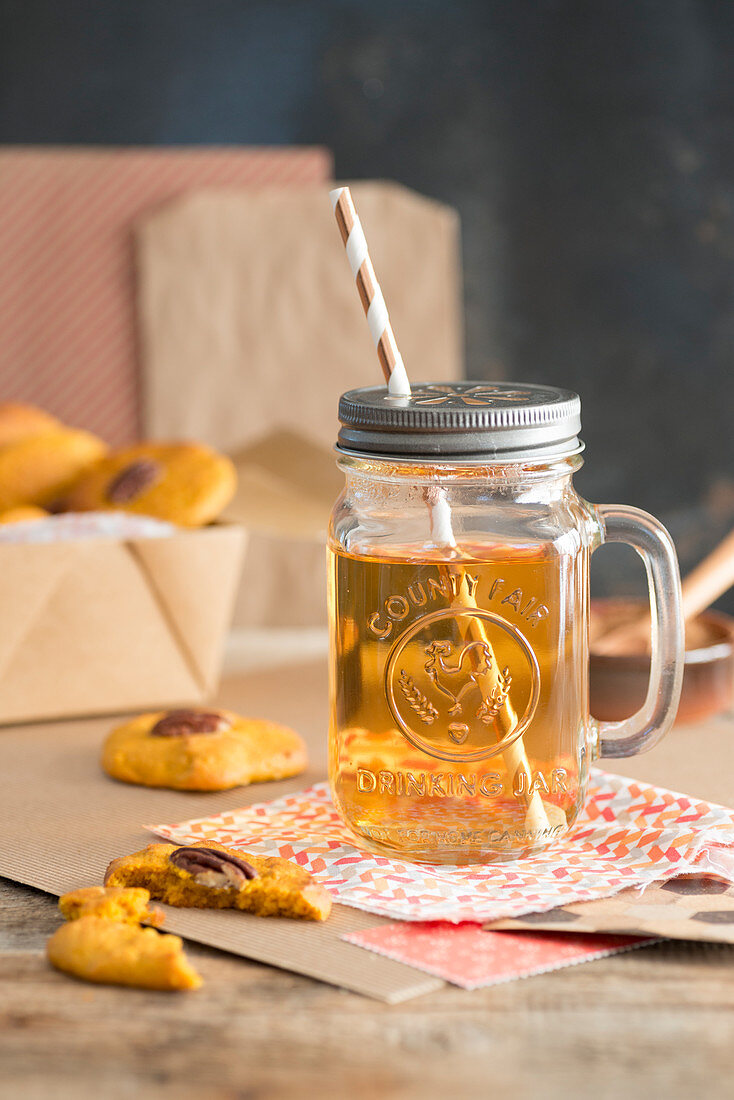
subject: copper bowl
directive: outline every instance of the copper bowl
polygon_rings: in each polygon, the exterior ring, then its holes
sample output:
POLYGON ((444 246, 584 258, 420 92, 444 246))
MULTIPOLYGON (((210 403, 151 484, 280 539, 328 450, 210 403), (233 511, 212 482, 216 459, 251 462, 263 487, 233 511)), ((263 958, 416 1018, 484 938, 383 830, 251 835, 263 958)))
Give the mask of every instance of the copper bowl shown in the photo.
MULTIPOLYGON (((695 722, 730 709, 734 704, 734 619, 722 613, 706 610, 688 625, 687 630, 683 684, 676 725, 695 722)), ((644 605, 630 601, 606 599, 591 601, 590 709, 597 720, 614 721, 627 718, 642 706, 646 695, 650 669, 650 658, 646 654, 636 653, 618 655, 594 654, 593 647, 594 629, 603 623, 631 621, 644 610, 644 605)))

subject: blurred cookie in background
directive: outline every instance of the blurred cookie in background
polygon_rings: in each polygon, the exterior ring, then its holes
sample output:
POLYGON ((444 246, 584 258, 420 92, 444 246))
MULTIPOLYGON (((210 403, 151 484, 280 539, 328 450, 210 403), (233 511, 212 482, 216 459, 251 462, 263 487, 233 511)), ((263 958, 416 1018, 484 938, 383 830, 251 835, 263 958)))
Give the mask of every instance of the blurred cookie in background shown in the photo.
POLYGON ((99 461, 108 451, 105 443, 89 432, 60 426, 35 434, 28 435, 0 449, 0 510, 7 510, 20 505, 54 506, 56 501, 70 488, 79 476, 99 461))
POLYGON ((297 732, 279 724, 262 719, 246 718, 229 711, 198 708, 143 714, 115 729, 108 735, 103 748, 102 767, 112 777, 121 781, 147 786, 184 790, 223 790, 252 783, 282 779, 298 774, 306 769, 308 760, 305 744, 297 732))
POLYGON ((72 511, 126 510, 147 515, 187 527, 202 526, 214 520, 231 500, 236 488, 236 473, 232 462, 226 457, 203 445, 194 443, 142 443, 110 454, 79 479, 65 499, 65 509, 72 511))
POLYGON ((10 402, 2 402, 0 406, 0 447, 4 447, 31 436, 58 429, 61 425, 59 421, 49 413, 32 405, 10 402))
POLYGON ((0 512, 0 525, 23 523, 47 518, 50 513, 46 510, 35 505, 20 505, 0 512))

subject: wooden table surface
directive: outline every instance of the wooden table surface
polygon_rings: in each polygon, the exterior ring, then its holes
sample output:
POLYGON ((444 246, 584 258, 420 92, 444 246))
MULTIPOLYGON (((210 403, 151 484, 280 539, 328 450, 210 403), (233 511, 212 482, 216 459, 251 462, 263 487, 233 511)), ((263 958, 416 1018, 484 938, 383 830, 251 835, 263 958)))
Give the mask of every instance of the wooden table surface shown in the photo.
MULTIPOLYGON (((59 924, 55 898, 0 879, 0 1097, 213 1097, 273 1100, 301 1097, 355 1098, 498 1097, 540 1100, 661 1096, 661 1100, 734 1096, 734 947, 671 941, 556 972, 469 993, 451 986, 393 1007, 280 970, 191 944, 187 950, 206 981, 201 991, 186 996, 80 984, 50 969, 44 957, 45 940, 59 924)), ((734 785, 733 757, 713 768, 722 784, 734 785)), ((646 769, 637 761, 633 769, 657 781, 654 749, 646 769)), ((734 722, 721 722, 710 736, 734 738, 734 722)), ((680 740, 670 758, 681 758, 680 740)))

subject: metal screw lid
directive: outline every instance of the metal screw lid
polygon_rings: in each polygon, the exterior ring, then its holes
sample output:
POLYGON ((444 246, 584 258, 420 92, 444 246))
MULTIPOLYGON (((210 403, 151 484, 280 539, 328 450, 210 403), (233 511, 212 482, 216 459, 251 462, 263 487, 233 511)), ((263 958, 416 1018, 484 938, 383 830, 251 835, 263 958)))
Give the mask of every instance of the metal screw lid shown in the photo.
POLYGON ((475 461, 517 461, 565 457, 582 449, 576 434, 580 431, 580 398, 571 391, 548 386, 519 383, 486 383, 466 381, 450 383, 421 383, 413 386, 411 398, 392 398, 384 385, 350 390, 340 398, 338 450, 397 459, 402 458, 475 461))

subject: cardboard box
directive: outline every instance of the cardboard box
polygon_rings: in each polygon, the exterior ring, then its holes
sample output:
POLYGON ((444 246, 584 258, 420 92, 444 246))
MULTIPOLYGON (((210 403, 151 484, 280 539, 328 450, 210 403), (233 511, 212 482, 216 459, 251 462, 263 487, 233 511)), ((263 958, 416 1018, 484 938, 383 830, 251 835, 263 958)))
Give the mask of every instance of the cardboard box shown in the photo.
POLYGON ((239 526, 218 525, 179 532, 168 538, 85 540, 63 543, 0 545, 0 605, 3 609, 3 630, 0 634, 0 723, 107 713, 199 702, 216 689, 246 542, 246 532, 239 526))

